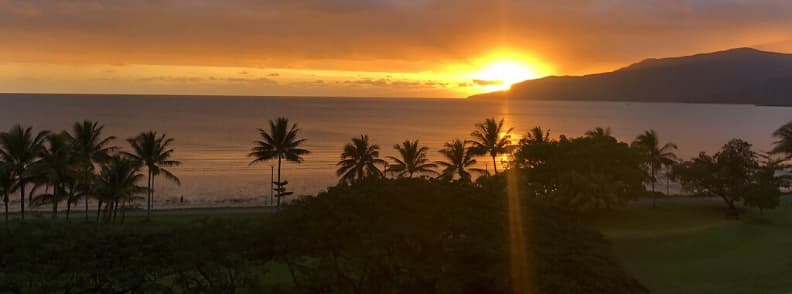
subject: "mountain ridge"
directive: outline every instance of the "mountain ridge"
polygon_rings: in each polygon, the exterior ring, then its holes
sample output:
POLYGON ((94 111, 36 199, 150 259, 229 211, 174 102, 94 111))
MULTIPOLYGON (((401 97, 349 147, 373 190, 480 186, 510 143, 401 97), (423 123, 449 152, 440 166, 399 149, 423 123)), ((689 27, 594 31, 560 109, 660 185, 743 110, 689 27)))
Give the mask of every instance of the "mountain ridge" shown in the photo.
POLYGON ((613 71, 579 76, 551 76, 538 79, 525 81, 512 85, 511 90, 473 95, 471 99, 555 100, 590 101, 674 102, 744 104, 792 106, 792 54, 764 51, 745 47, 678 57, 656 58, 648 58, 613 71))

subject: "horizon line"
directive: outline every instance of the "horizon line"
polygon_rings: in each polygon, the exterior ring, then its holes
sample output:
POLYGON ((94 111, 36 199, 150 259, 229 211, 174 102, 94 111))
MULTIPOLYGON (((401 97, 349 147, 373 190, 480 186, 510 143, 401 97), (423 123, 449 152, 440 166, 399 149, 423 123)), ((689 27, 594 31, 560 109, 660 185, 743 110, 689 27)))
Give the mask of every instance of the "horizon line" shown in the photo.
POLYGON ((175 94, 153 93, 99 93, 95 92, 89 93, 66 93, 44 92, 0 92, 0 95, 24 95, 37 96, 50 95, 73 96, 78 96, 82 95, 89 96, 163 96, 182 97, 187 96, 210 97, 226 97, 249 98, 318 98, 341 99, 404 99, 447 100, 466 100, 470 97, 431 97, 409 96, 333 96, 311 95, 245 95, 223 94, 175 94))

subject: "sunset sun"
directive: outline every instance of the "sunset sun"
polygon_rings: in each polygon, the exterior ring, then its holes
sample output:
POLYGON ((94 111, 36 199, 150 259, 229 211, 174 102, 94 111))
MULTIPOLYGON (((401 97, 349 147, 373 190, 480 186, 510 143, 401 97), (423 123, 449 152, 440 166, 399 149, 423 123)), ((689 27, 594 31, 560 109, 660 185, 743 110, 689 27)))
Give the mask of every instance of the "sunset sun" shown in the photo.
POLYGON ((539 74, 531 67, 520 62, 509 60, 497 60, 487 65, 480 71, 474 75, 474 81, 486 91, 496 91, 507 90, 514 84, 522 81, 539 77, 539 74))

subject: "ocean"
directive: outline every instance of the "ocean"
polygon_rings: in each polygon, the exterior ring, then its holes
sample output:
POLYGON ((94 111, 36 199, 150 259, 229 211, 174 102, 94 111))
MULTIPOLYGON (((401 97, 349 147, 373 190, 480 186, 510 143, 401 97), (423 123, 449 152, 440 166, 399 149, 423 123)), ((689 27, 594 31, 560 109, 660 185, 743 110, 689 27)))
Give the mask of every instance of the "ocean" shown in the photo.
POLYGON ((87 119, 98 121, 105 125, 106 134, 118 137, 114 144, 128 150, 126 139, 142 131, 155 130, 174 138, 175 158, 183 163, 172 171, 183 181, 181 187, 158 180, 157 201, 160 207, 183 206, 239 206, 264 204, 269 195, 271 163, 251 164, 247 154, 258 136, 257 128, 267 128, 268 120, 283 116, 298 124, 310 153, 302 164, 284 163, 282 175, 296 195, 312 195, 336 183, 335 164, 339 159, 343 145, 360 134, 368 134, 373 142, 381 146, 381 156, 396 155, 392 146, 406 139, 417 140, 430 147, 430 160, 441 160, 437 151, 445 142, 455 138, 467 139, 475 124, 489 117, 504 118, 507 126, 512 127, 515 140, 537 125, 549 129, 555 139, 561 134, 578 136, 595 127, 610 127, 614 136, 628 142, 645 130, 656 129, 662 142, 671 141, 679 145, 678 155, 688 159, 702 151, 714 152, 731 138, 740 138, 752 142, 757 150, 769 150, 773 141, 771 134, 776 128, 792 119, 792 108, 742 105, 612 102, 488 101, 458 99, 282 97, 176 96, 141 95, 25 95, 0 94, 0 129, 7 130, 15 123, 53 131, 68 129, 75 121, 87 119), (183 195, 186 204, 177 203, 183 195))

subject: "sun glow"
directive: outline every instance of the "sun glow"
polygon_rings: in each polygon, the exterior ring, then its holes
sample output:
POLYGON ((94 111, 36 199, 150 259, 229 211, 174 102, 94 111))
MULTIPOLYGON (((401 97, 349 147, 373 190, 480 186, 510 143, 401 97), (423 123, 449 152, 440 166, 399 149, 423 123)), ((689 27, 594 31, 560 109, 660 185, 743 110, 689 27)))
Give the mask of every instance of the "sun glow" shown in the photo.
POLYGON ((533 69, 518 62, 514 61, 502 60, 504 61, 497 61, 489 65, 474 76, 475 82, 482 86, 489 91, 494 91, 507 90, 514 84, 525 80, 537 78, 539 76, 533 69))
POLYGON ((534 79, 553 74, 554 69, 540 58, 522 50, 518 50, 506 48, 497 49, 473 62, 473 69, 468 77, 471 78, 474 85, 470 90, 481 92, 503 91, 510 89, 512 85, 527 80, 534 79))

